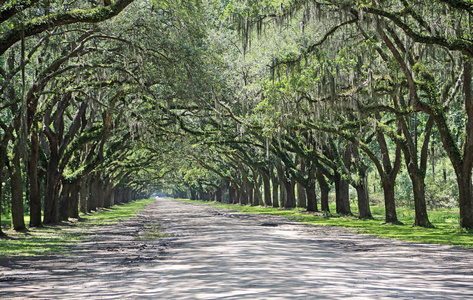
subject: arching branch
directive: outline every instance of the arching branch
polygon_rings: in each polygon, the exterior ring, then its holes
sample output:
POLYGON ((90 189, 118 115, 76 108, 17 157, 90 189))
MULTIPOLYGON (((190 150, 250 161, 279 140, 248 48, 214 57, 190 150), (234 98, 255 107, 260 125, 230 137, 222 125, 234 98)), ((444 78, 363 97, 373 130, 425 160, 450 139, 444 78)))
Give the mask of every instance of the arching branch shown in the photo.
MULTIPOLYGON (((66 12, 53 14, 32 19, 23 24, 24 30, 24 37, 32 36, 53 28, 65 25, 77 23, 97 23, 111 18, 117 15, 130 4, 134 0, 118 0, 111 5, 106 7, 87 9, 89 10, 78 9, 66 12)), ((2 55, 13 45, 21 39, 21 34, 22 30, 21 26, 15 26, 14 28, 6 32, 0 39, 0 55, 2 55)))

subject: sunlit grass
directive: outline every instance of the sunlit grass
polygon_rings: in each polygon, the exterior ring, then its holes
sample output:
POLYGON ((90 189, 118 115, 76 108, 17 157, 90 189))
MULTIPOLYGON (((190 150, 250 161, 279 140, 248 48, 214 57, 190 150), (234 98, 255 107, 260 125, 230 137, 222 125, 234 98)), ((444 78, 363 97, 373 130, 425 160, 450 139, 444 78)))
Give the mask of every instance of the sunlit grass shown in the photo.
MULTIPOLYGON (((80 215, 80 222, 64 222, 58 225, 35 228, 31 228, 24 232, 6 231, 8 237, 0 239, 0 257, 11 257, 54 254, 59 253, 64 251, 73 244, 81 240, 87 233, 87 228, 99 226, 111 225, 115 223, 127 220, 134 216, 148 204, 154 201, 154 198, 135 201, 127 204, 117 205, 107 209, 101 209, 96 212, 80 215)), ((2 218, 2 223, 9 225, 12 220, 2 218)))
MULTIPOLYGON (((436 228, 429 228, 413 227, 415 215, 412 209, 400 207, 397 210, 399 220, 405 225, 396 225, 384 224, 384 207, 372 207, 371 210, 375 219, 361 220, 353 216, 340 216, 333 214, 326 216, 320 213, 309 213, 300 208, 290 209, 281 209, 269 207, 255 206, 245 206, 225 204, 214 202, 178 199, 194 203, 203 203, 211 205, 215 207, 248 213, 267 214, 284 216, 297 221, 315 225, 344 227, 358 233, 374 235, 386 238, 390 238, 412 242, 441 244, 448 245, 455 245, 464 247, 473 248, 473 233, 460 228, 459 223, 459 215, 457 211, 444 209, 429 212, 429 219, 436 228)), ((356 216, 357 212, 356 206, 352 206, 352 211, 356 216)), ((330 206, 331 211, 335 211, 335 206, 330 206)))
POLYGON ((110 208, 104 209, 100 209, 96 212, 94 212, 87 214, 81 214, 80 216, 81 222, 76 224, 79 226, 101 226, 108 225, 122 221, 126 220, 134 216, 148 204, 154 201, 156 198, 150 198, 136 201, 122 205, 117 205, 110 208))

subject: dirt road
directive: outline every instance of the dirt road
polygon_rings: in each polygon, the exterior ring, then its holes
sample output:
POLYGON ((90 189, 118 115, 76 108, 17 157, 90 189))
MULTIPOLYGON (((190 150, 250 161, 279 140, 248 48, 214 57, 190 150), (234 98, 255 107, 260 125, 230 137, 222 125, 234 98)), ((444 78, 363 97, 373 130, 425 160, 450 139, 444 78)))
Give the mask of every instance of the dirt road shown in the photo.
POLYGON ((303 225, 281 217, 243 214, 216 209, 209 206, 162 199, 158 200, 147 207, 138 217, 117 226, 96 229, 87 241, 79 244, 67 255, 28 260, 0 261, 0 299, 211 299, 380 299, 389 298, 412 299, 473 299, 473 251, 445 246, 414 244, 354 234, 342 229, 303 225), (143 226, 158 223, 170 237, 152 241, 145 241, 135 238, 141 233, 143 226))

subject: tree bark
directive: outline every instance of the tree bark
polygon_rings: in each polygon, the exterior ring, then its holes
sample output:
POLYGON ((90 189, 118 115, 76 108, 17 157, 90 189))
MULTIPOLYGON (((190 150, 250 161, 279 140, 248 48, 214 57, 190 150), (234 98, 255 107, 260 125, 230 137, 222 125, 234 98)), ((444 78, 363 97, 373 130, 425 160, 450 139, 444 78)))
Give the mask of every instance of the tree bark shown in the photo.
POLYGON ((87 186, 87 177, 85 177, 80 180, 79 205, 80 208, 79 209, 81 213, 87 213, 87 199, 88 195, 87 186))
POLYGON ((229 203, 232 204, 236 204, 236 190, 232 187, 234 186, 230 185, 228 191, 229 189, 229 203))
POLYGON ((60 180, 60 176, 57 167, 58 163, 58 159, 56 151, 50 151, 50 155, 47 169, 46 184, 46 196, 44 200, 44 217, 43 224, 52 224, 57 223, 59 219, 58 217, 59 209, 58 200, 59 196, 60 180))
POLYGON ((465 131, 465 140, 463 146, 463 158, 462 163, 458 165, 455 169, 457 177, 457 181, 459 190, 460 225, 463 228, 473 228, 473 196, 472 179, 473 157, 473 100, 472 77, 473 72, 471 58, 464 57, 463 61, 464 71, 463 87, 465 98, 465 109, 468 117, 465 131))
POLYGON ((297 194, 297 207, 303 208, 307 208, 307 193, 306 189, 302 184, 298 183, 296 184, 297 194))
POLYGON ((357 146, 353 144, 350 145, 351 150, 351 154, 353 157, 354 162, 353 165, 355 166, 357 174, 357 181, 353 185, 356 190, 357 194, 357 203, 359 213, 358 217, 361 219, 373 219, 370 209, 369 199, 368 184, 367 172, 368 168, 361 159, 359 154, 359 150, 357 146))
MULTIPOLYGON (((87 210, 89 213, 97 209, 97 205, 98 185, 97 175, 93 175, 90 179, 88 185, 88 201, 87 210)), ((130 196, 127 188, 127 197, 125 200, 127 202, 130 196)))
POLYGON ((308 171, 307 183, 307 187, 305 189, 307 200, 307 211, 313 212, 317 212, 318 211, 317 202, 317 198, 315 190, 315 175, 316 169, 315 164, 312 163, 311 166, 308 171))
POLYGON ((264 197, 264 205, 266 206, 270 206, 272 205, 271 192, 271 186, 269 173, 265 170, 261 169, 261 176, 263 181, 264 197))
POLYGON ((352 215, 351 211, 349 199, 349 185, 347 181, 343 179, 340 173, 336 172, 335 174, 335 178, 334 183, 335 181, 336 201, 336 211, 338 214, 345 215, 352 215))
POLYGON ((325 176, 322 171, 318 168, 317 167, 316 176, 321 192, 321 211, 329 213, 330 212, 329 203, 329 199, 330 185, 329 185, 325 176))
POLYGON ((272 207, 274 208, 278 208, 279 206, 279 183, 278 178, 274 173, 274 169, 271 165, 270 167, 270 174, 272 185, 272 207))
POLYGON ((395 201, 395 181, 400 168, 401 160, 401 151, 399 145, 396 146, 395 161, 393 165, 391 165, 391 161, 389 156, 389 152, 385 138, 383 134, 377 131, 377 141, 380 148, 384 170, 377 170, 381 178, 381 182, 384 194, 385 210, 385 223, 398 224, 398 225, 403 224, 398 220, 397 215, 395 201))
POLYGON ((411 178, 413 185, 413 191, 415 202, 414 200, 415 208, 415 221, 413 226, 417 226, 429 228, 432 228, 433 226, 429 220, 426 207, 425 192, 425 187, 424 178, 421 176, 412 176, 411 178))
POLYGON ((31 145, 31 151, 28 171, 29 171, 30 197, 30 227, 37 227, 41 225, 41 196, 39 186, 38 171, 39 149, 39 142, 37 130, 35 126, 32 130, 30 139, 31 145))
POLYGON ((385 223, 399 224, 403 224, 402 223, 398 221, 395 202, 395 183, 388 179, 384 179, 383 181, 382 179, 382 185, 384 193, 385 207, 385 223))
MULTIPOLYGON (((299 182, 296 183, 297 197, 297 207, 303 208, 307 208, 307 206, 306 187, 304 185, 299 182)), ((306 166, 304 160, 299 157, 300 156, 296 156, 296 165, 298 165, 298 170, 304 177, 306 174, 306 166)), ((305 181, 304 184, 306 184, 305 181)))
POLYGON ((72 185, 70 193, 70 197, 68 209, 68 217, 71 218, 79 219, 79 201, 80 195, 81 185, 77 183, 76 183, 72 185))
POLYGON ((110 184, 111 185, 109 178, 107 178, 103 180, 103 198, 104 198, 103 202, 104 208, 108 208, 111 207, 111 194, 110 192, 111 188, 110 184))
POLYGON ((283 166, 279 163, 276 168, 277 170, 278 179, 279 185, 279 202, 280 206, 285 207, 286 207, 287 203, 287 181, 284 173, 283 166))
POLYGON ((59 221, 68 221, 69 214, 70 198, 71 188, 72 188, 71 184, 67 183, 62 183, 61 188, 59 199, 59 221))
POLYGON ((473 208, 472 201, 473 197, 472 180, 472 176, 471 169, 463 167, 460 174, 457 174, 457 180, 459 192, 459 199, 460 221, 460 226, 463 228, 473 228, 473 208))
POLYGON ((24 223, 23 188, 21 170, 20 156, 21 152, 19 148, 19 142, 18 139, 15 143, 13 152, 14 155, 12 160, 10 163, 10 175, 11 197, 12 197, 11 202, 12 226, 14 230, 18 231, 22 231, 26 229, 25 222, 24 223))
POLYGON ((359 213, 358 217, 361 219, 371 219, 373 218, 371 212, 369 202, 369 197, 367 179, 365 176, 355 187, 356 191, 357 191, 358 209, 359 213))
MULTIPOLYGON (((3 170, 3 164, 0 164, 0 237, 5 236, 5 234, 2 229, 2 224, 1 220, 2 214, 2 202, 3 182, 2 178, 3 170)), ((1 149, 0 152, 0 160, 2 159, 1 156, 1 149)))
POLYGON ((287 179, 285 180, 287 197, 285 208, 294 208, 296 207, 295 190, 296 181, 295 180, 292 176, 289 180, 287 179))
POLYGON ((98 175, 96 179, 97 180, 96 193, 96 203, 98 208, 102 208, 106 207, 104 205, 104 181, 102 180, 100 175, 98 175))

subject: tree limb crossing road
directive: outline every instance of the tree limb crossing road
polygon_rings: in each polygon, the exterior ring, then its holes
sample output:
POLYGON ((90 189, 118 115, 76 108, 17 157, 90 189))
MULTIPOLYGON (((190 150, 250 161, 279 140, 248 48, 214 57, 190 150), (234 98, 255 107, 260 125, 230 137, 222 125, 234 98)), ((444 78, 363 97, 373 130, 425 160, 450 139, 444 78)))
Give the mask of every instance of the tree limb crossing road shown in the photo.
POLYGON ((106 230, 102 229, 88 241, 81 243, 67 256, 51 257, 44 260, 20 260, 7 264, 0 260, 0 273, 6 278, 17 279, 0 281, 0 298, 19 299, 38 297, 52 299, 179 299, 377 299, 390 298, 413 299, 462 299, 473 298, 473 251, 454 247, 409 243, 355 234, 343 229, 300 224, 278 216, 241 214, 204 205, 164 199, 159 199, 147 207, 137 218, 106 230), (144 225, 161 223, 161 231, 171 236, 154 241, 145 241, 135 238, 144 225))

